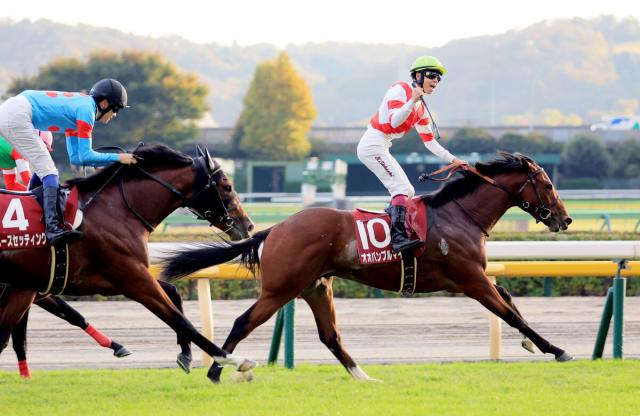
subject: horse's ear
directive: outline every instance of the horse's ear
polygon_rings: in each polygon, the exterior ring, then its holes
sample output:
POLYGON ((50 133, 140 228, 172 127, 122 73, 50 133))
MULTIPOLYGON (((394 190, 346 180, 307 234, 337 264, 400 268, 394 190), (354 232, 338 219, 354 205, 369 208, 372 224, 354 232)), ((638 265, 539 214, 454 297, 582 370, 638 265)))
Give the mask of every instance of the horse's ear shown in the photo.
POLYGON ((198 157, 205 157, 205 155, 202 149, 199 145, 196 145, 196 153, 198 157))
POLYGON ((205 159, 207 162, 210 172, 211 172, 215 171, 216 167, 216 165, 207 148, 205 148, 205 152, 203 156, 205 157, 205 159))

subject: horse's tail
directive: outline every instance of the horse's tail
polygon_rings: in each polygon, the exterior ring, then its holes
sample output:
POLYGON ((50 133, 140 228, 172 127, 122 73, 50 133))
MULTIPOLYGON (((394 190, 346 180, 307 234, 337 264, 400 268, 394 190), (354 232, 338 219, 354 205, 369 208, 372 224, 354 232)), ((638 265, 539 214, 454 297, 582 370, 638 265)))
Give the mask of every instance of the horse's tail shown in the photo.
POLYGON ((271 230, 271 228, 257 233, 251 238, 238 242, 221 242, 201 244, 199 248, 193 249, 187 249, 177 252, 177 254, 163 261, 163 269, 160 278, 167 281, 172 282, 202 269, 230 261, 240 256, 240 263, 249 269, 255 275, 256 269, 259 265, 259 247, 266 238, 271 230))

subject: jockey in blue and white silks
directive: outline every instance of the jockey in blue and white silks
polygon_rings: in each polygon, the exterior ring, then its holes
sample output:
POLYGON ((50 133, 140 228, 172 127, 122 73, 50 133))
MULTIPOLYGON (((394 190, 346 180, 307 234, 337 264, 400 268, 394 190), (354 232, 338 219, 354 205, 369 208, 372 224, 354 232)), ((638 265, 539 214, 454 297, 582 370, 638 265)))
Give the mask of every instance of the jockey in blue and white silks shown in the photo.
POLYGON ((45 91, 27 90, 16 96, 9 99, 0 105, 0 134, 19 152, 29 161, 37 177, 42 179, 43 187, 43 204, 47 238, 52 245, 80 233, 65 228, 56 209, 59 183, 58 172, 52 159, 44 143, 38 135, 34 133, 34 129, 53 132, 65 132, 67 149, 72 164, 95 166, 102 166, 118 161, 124 164, 133 164, 137 161, 130 153, 100 153, 93 151, 91 142, 94 123, 98 120, 105 124, 116 117, 117 112, 127 106, 127 94, 122 84, 112 79, 104 79, 95 84, 88 95, 76 92, 45 91))

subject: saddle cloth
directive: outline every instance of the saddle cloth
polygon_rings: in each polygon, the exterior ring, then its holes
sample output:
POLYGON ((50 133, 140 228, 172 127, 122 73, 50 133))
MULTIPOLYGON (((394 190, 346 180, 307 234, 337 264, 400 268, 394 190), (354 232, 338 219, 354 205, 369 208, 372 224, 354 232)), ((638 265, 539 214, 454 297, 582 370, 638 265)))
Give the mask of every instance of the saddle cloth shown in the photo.
MULTIPOLYGON (((0 250, 6 250, 43 247, 48 245, 45 233, 45 227, 43 221, 43 210, 37 194, 42 192, 39 188, 31 192, 18 192, 4 191, 0 192, 0 250)), ((65 222, 72 225, 74 229, 78 227, 82 220, 82 212, 78 208, 78 195, 77 188, 61 189, 63 198, 66 194, 65 217, 65 222)))
MULTIPOLYGON (((385 212, 377 212, 356 208, 353 212, 356 238, 360 264, 374 264, 395 262, 400 261, 402 257, 400 253, 392 253, 391 247, 390 216, 385 212)), ((405 220, 405 226, 410 238, 426 241, 428 224, 427 223, 426 206, 421 197, 410 199, 405 220)), ((426 246, 422 245, 414 249, 414 254, 417 258, 424 253, 426 246)))

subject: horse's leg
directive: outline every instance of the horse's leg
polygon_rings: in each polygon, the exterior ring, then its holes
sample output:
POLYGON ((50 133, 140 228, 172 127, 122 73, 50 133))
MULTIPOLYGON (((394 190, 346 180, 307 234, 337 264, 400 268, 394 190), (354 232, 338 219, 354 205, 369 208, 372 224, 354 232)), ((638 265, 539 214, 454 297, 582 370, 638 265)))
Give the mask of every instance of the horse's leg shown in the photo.
MULTIPOLYGON (((233 352, 238 343, 248 336, 253 330, 268 320, 275 312, 289 301, 295 298, 297 291, 286 293, 288 294, 270 294, 263 291, 257 301, 235 320, 231 331, 222 347, 226 351, 233 352)), ((209 371, 207 376, 215 383, 219 383, 222 370, 222 366, 214 362, 209 371)))
POLYGON ((131 355, 130 351, 120 344, 112 340, 107 336, 87 322, 85 318, 76 310, 58 296, 48 296, 37 300, 33 302, 50 313, 85 331, 89 335, 100 345, 105 348, 109 348, 114 351, 114 356, 119 358, 131 355))
POLYGON ((17 357, 19 373, 21 377, 27 379, 31 378, 31 374, 26 356, 27 342, 27 328, 29 308, 24 314, 20 320, 15 326, 11 332, 12 345, 17 357))
POLYGON ((33 291, 18 289, 6 288, 0 300, 0 355, 8 345, 10 336, 13 329, 22 318, 32 303, 36 293, 33 291))
POLYGON ((223 365, 228 364, 234 364, 238 371, 247 371, 253 368, 258 364, 254 361, 235 356, 225 351, 210 341, 196 330, 193 325, 176 307, 162 289, 158 281, 149 274, 145 267, 140 273, 146 273, 146 278, 139 278, 135 279, 129 278, 123 281, 130 283, 123 288, 123 292, 127 297, 140 303, 162 320, 184 339, 192 341, 208 354, 223 365))
POLYGON ((378 381, 369 377, 354 361, 342 346, 341 339, 337 325, 336 318, 335 307, 333 299, 332 285, 333 277, 319 279, 308 287, 301 293, 301 297, 308 303, 314 315, 318 330, 319 336, 321 341, 334 355, 346 369, 354 379, 361 380, 378 381))
POLYGON ((473 285, 462 286, 463 292, 468 296, 476 300, 511 326, 518 330, 535 344, 542 353, 553 353, 557 361, 567 361, 573 358, 563 350, 553 345, 533 330, 519 315, 516 311, 507 304, 493 284, 489 280, 486 276, 483 276, 475 280, 473 285))
MULTIPOLYGON (((516 306, 510 293, 504 288, 494 283, 494 286, 498 292, 505 301, 514 311, 520 318, 524 322, 528 325, 528 323, 520 312, 516 306)), ((535 352, 533 348, 533 343, 525 335, 521 342, 521 346, 528 351, 533 354, 535 352)))
MULTIPOLYGON (((181 346, 181 351, 177 356, 176 362, 180 368, 188 374, 191 371, 192 357, 191 349, 189 340, 183 338, 179 332, 177 335, 177 343, 181 346)), ((184 315, 182 300, 175 286, 170 283, 160 280, 158 282, 164 291, 169 297, 178 310, 184 315)))

